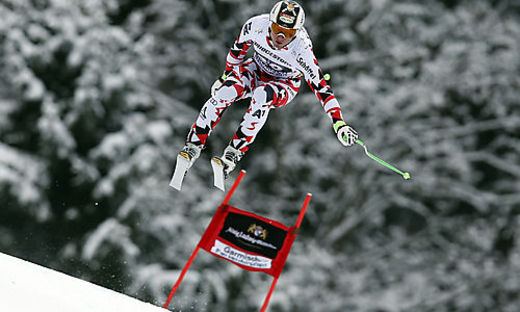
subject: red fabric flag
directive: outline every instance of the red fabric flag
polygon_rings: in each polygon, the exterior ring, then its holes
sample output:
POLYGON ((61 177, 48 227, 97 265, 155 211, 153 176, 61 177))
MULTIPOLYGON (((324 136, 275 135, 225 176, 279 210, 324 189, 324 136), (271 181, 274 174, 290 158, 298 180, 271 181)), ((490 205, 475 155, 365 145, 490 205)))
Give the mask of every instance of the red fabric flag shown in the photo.
POLYGON ((228 205, 221 205, 218 209, 200 241, 198 246, 215 256, 229 261, 246 270, 263 272, 277 278, 280 275, 296 236, 295 227, 288 227, 281 223, 228 205))

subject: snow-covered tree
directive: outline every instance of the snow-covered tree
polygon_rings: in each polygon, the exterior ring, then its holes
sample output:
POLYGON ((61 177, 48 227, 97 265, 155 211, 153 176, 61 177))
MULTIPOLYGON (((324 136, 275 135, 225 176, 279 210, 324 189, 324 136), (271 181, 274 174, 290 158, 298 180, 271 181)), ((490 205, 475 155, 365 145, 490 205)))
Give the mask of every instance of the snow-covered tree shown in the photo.
MULTIPOLYGON (((407 183, 366 158, 360 146, 344 149, 335 139, 328 119, 312 93, 305 90, 287 107, 275 110, 241 165, 249 174, 231 203, 292 225, 306 192, 315 195, 272 302, 272 311, 516 311, 520 282, 512 272, 520 271, 519 225, 520 181, 520 87, 520 18, 518 1, 482 1, 333 0, 301 1, 307 13, 307 26, 320 64, 332 77, 332 84, 347 122, 353 125, 372 151, 413 174, 407 183)), ((209 86, 223 70, 225 55, 243 22, 253 15, 267 12, 275 1, 80 0, 4 0, 0 5, 0 191, 0 249, 160 304, 183 266, 224 195, 211 187, 209 157, 222 152, 248 104, 243 100, 229 109, 210 139, 204 154, 187 176, 181 194, 168 187, 169 178, 188 129, 209 94, 209 86)), ((207 255, 200 255, 174 301, 175 307, 197 311, 240 311, 257 309, 270 281, 267 277, 245 272, 207 255)))

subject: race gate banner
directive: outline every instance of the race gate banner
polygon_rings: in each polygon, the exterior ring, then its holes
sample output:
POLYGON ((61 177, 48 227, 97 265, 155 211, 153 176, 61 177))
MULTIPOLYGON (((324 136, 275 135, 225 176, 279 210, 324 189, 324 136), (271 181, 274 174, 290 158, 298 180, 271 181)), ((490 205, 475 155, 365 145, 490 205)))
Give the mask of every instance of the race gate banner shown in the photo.
POLYGON ((213 255, 231 262, 248 271, 260 271, 276 277, 280 275, 296 236, 294 227, 288 227, 283 224, 228 205, 221 205, 215 214, 199 243, 200 247, 213 255))

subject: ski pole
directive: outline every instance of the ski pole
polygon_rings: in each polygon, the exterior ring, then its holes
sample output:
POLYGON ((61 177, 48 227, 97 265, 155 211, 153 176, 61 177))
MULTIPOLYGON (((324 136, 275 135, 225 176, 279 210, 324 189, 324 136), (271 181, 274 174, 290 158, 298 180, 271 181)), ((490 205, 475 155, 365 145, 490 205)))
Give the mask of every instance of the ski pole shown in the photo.
POLYGON ((367 156, 381 165, 401 175, 405 180, 410 180, 411 176, 409 172, 404 172, 392 165, 383 160, 375 155, 368 151, 368 149, 366 145, 362 140, 358 139, 357 138, 356 143, 364 148, 365 153, 367 156))

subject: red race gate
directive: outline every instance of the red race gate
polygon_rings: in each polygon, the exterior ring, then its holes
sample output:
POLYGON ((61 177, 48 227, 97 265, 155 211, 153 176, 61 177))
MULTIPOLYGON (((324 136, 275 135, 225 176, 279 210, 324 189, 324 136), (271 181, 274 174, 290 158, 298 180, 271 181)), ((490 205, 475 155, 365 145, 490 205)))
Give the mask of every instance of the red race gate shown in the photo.
POLYGON ((246 171, 242 170, 222 203, 217 210, 201 239, 185 265, 171 291, 163 307, 167 309, 183 279, 201 248, 211 254, 228 261, 246 270, 266 273, 274 278, 262 305, 261 312, 265 312, 277 282, 282 271, 312 196, 309 192, 305 198, 295 225, 288 227, 281 223, 229 205, 228 203, 236 189, 245 175, 246 171))

